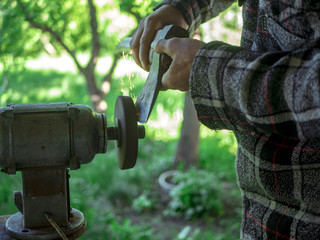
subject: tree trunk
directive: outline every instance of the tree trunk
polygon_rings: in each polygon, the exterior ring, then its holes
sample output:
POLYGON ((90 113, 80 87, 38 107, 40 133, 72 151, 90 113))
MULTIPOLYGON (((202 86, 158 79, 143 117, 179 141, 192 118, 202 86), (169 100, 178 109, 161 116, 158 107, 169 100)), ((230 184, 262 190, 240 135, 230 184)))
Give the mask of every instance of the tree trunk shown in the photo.
POLYGON ((107 107, 106 100, 105 102, 104 97, 105 97, 102 91, 98 89, 95 78, 94 71, 90 71, 90 69, 83 69, 82 72, 84 75, 86 79, 88 91, 89 91, 90 97, 93 107, 93 108, 96 112, 103 113, 104 113, 107 107))
POLYGON ((112 79, 112 77, 118 63, 122 56, 119 54, 118 53, 114 53, 113 57, 113 61, 110 68, 109 72, 107 73, 103 79, 101 87, 102 92, 107 95, 110 91, 110 87, 112 79))
POLYGON ((197 114, 195 109, 189 92, 186 92, 185 97, 185 104, 183 116, 184 118, 182 125, 181 133, 177 148, 175 157, 174 168, 176 169, 178 165, 182 163, 185 169, 186 169, 193 165, 197 165, 198 155, 198 145, 200 124, 197 118, 197 114))
MULTIPOLYGON (((186 91, 185 98, 185 102, 182 127, 180 136, 175 157, 174 166, 175 170, 179 164, 183 164, 185 169, 186 169, 193 165, 197 165, 198 161, 198 154, 199 136, 200 124, 198 120, 196 111, 193 104, 190 93, 186 91)), ((199 28, 193 33, 192 39, 202 40, 202 34, 199 28)))

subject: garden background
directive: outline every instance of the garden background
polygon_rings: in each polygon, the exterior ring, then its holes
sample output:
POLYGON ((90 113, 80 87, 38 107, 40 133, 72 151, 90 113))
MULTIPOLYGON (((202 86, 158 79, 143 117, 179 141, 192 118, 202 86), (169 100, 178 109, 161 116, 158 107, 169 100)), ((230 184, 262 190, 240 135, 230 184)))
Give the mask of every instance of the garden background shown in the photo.
MULTIPOLYGON (((177 91, 168 91, 160 93, 149 121, 145 124, 146 138, 140 141, 137 164, 135 168, 123 171, 118 168, 113 143, 109 142, 107 153, 98 155, 90 164, 81 166, 79 170, 70 172, 71 176, 70 183, 71 205, 84 213, 88 225, 86 233, 79 239, 86 240, 146 240, 183 239, 194 240, 198 239, 227 240, 238 239, 241 215, 241 202, 234 169, 237 144, 232 133, 227 131, 213 131, 201 126, 199 136, 199 152, 196 164, 186 169, 182 159, 178 165, 174 166, 176 152, 181 132, 185 94, 177 91), (158 182, 159 175, 174 168, 182 171, 173 179, 178 186, 168 193, 161 189, 158 182)), ((67 102, 89 105, 98 110, 106 113, 108 125, 113 125, 114 104, 118 95, 130 95, 135 101, 148 75, 136 65, 130 55, 116 53, 116 46, 123 38, 131 35, 140 20, 150 12, 158 1, 124 0, 82 0, 48 1, 0 0, 0 107, 12 104, 67 102)), ((221 40, 239 46, 242 22, 241 11, 236 3, 215 19, 204 24, 201 28, 201 34, 204 41, 221 40)), ((0 173, 0 215, 14 214, 17 210, 13 201, 13 190, 21 190, 21 174, 11 175, 0 173)))

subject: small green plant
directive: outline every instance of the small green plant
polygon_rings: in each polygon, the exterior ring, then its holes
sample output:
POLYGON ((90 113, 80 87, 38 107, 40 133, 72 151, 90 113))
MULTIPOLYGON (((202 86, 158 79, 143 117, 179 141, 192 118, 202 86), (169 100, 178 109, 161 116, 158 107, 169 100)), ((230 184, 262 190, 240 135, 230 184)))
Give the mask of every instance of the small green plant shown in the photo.
POLYGON ((108 228, 107 232, 108 232, 109 239, 116 240, 124 240, 122 239, 131 240, 147 240, 152 239, 153 234, 153 230, 149 225, 133 224, 132 223, 130 219, 118 220, 117 217, 112 214, 110 214, 107 220, 108 228))
POLYGON ((150 198, 149 200, 148 194, 147 192, 143 192, 142 194, 135 199, 133 201, 132 207, 136 212, 141 213, 145 211, 149 210, 153 208, 153 204, 154 204, 152 200, 150 198))
POLYGON ((192 219, 209 216, 218 216, 223 213, 223 209, 221 193, 220 188, 220 182, 218 178, 212 173, 208 172, 204 170, 190 169, 188 172, 178 173, 173 176, 173 182, 178 185, 170 191, 171 200, 169 204, 168 208, 165 213, 169 216, 177 217, 181 217, 187 219, 192 219))

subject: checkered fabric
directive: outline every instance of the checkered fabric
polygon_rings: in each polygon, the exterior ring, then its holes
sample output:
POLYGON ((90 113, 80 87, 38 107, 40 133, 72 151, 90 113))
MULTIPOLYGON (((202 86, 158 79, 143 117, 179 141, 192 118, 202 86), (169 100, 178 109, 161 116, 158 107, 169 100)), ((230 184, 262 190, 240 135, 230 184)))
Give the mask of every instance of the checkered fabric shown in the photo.
MULTIPOLYGON (((200 122, 212 129, 228 129, 233 131, 238 141, 238 150, 236 164, 238 183, 242 192, 243 205, 241 235, 241 239, 246 240, 266 239, 289 240, 320 240, 320 61, 320 0, 246 0, 243 6, 243 17, 244 21, 241 47, 234 46, 221 42, 212 42, 205 45, 196 55, 190 77, 190 90, 200 122)), ((163 2, 177 7, 184 14, 192 31, 205 21, 215 16, 230 5, 230 1, 224 0, 200 1, 190 0, 173 0, 163 2)))

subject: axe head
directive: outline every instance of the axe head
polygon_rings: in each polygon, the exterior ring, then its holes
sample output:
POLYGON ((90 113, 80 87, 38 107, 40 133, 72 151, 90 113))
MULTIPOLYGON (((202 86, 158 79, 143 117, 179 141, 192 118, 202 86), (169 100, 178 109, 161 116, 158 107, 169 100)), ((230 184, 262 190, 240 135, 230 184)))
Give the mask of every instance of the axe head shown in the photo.
MULTIPOLYGON (((141 123, 145 123, 147 122, 152 110, 159 92, 161 88, 161 80, 164 73, 166 72, 170 65, 172 60, 168 55, 163 54, 159 54, 151 50, 149 50, 153 52, 148 56, 152 58, 149 74, 146 81, 139 95, 135 104, 138 117, 138 121, 141 123)), ((173 25, 169 25, 158 31, 154 40, 154 41, 162 39, 169 39, 174 37, 183 38, 188 38, 189 34, 187 30, 183 28, 173 25)))

